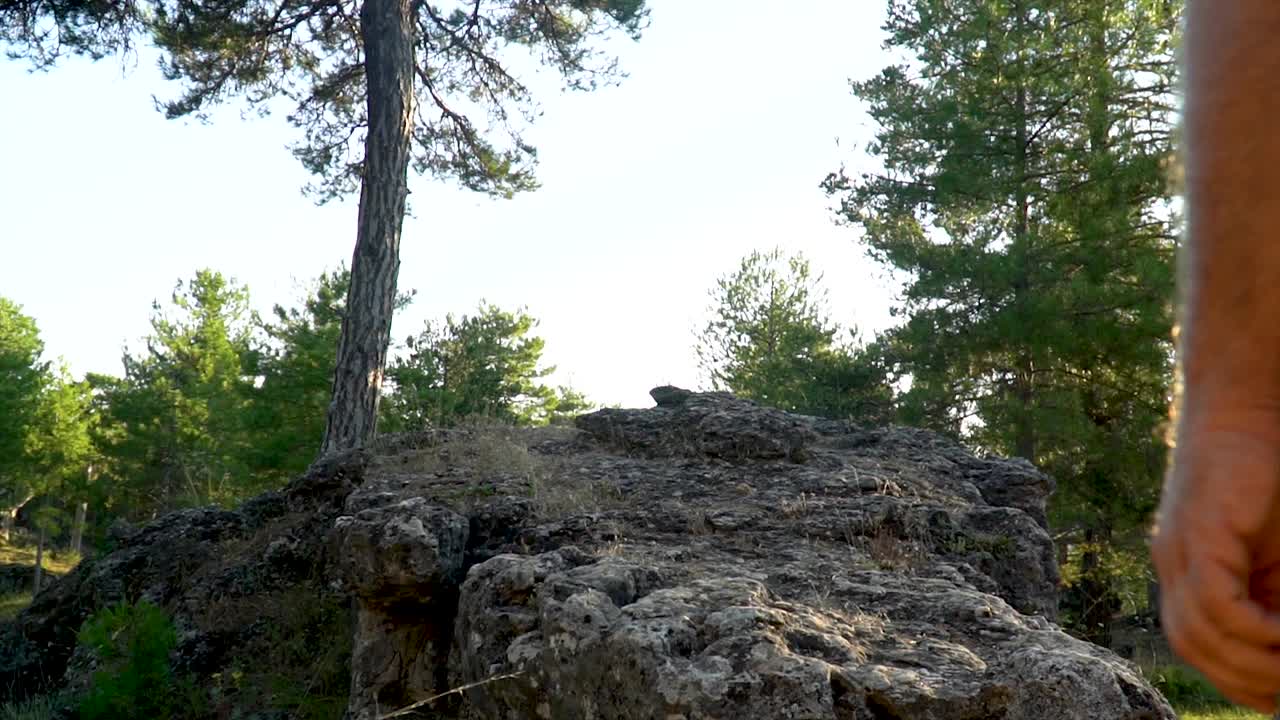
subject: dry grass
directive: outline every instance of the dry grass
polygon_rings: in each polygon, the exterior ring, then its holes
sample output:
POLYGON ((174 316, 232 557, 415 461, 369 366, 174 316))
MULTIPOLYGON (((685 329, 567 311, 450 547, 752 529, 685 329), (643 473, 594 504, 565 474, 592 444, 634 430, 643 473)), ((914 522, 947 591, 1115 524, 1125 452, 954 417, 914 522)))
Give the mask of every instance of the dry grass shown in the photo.
POLYGON ((713 525, 705 509, 700 507, 687 507, 682 507, 681 512, 684 516, 687 531, 690 535, 697 536, 703 536, 713 534, 715 530, 713 525))
MULTIPOLYGON (((29 566, 34 574, 36 550, 34 546, 0 542, 0 564, 21 565, 29 566)), ((30 604, 32 597, 29 586, 25 589, 0 596, 0 623, 11 620, 30 604)), ((46 548, 42 560, 43 567, 50 572, 62 575, 71 571, 80 562, 80 556, 66 551, 53 552, 46 548)), ((50 579, 46 576, 45 583, 50 579)))
POLYGON ((570 440, 578 431, 559 428, 520 428, 492 422, 474 421, 451 431, 445 442, 403 453, 385 466, 425 475, 465 477, 466 484, 456 489, 443 482, 433 489, 445 500, 469 508, 498 493, 518 493, 531 498, 537 516, 547 519, 558 519, 574 515, 594 513, 621 506, 623 498, 615 484, 577 471, 555 457, 530 450, 533 442, 570 440))
POLYGON ((782 499, 779 505, 779 511, 782 517, 790 519, 801 519, 810 515, 813 511, 815 506, 807 493, 801 492, 796 498, 786 498, 782 499))
POLYGON ((916 540, 901 538, 889 528, 881 524, 868 539, 868 553, 872 561, 882 570, 890 570, 908 572, 918 569, 927 559, 927 550, 916 540))
POLYGON ((1271 720, 1268 716, 1248 710, 1233 708, 1224 708, 1213 710, 1191 710, 1185 711, 1179 710, 1178 714, 1181 720, 1271 720))
POLYGON ((531 492, 535 509, 539 516, 546 518, 557 518, 586 513, 595 513, 621 506, 624 498, 618 488, 613 484, 604 480, 561 472, 553 474, 535 476, 531 484, 531 492))

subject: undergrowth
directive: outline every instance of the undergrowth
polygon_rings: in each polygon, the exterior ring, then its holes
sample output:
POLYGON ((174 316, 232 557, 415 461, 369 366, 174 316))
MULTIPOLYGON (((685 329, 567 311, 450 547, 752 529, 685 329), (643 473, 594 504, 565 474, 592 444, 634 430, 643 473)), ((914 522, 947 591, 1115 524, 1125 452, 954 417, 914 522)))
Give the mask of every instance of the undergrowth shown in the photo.
POLYGON ((1268 720, 1266 716, 1235 706, 1211 685, 1207 679, 1190 667, 1176 663, 1143 668, 1143 675, 1173 706, 1182 720, 1268 720))
POLYGON ((13 619, 24 609, 29 605, 32 599, 32 594, 28 591, 22 591, 14 593, 0 595, 0 622, 4 622, 13 619))
POLYGON ((164 610, 146 600, 131 604, 120 604, 99 610, 82 626, 77 640, 95 655, 98 665, 89 688, 78 704, 79 720, 91 720, 133 717, 167 720, 189 712, 198 703, 196 686, 190 678, 175 676, 170 666, 169 656, 178 641, 172 622, 164 610))
POLYGON ((52 694, 30 698, 21 702, 0 705, 0 720, 53 720, 66 717, 66 711, 71 705, 62 694, 52 694))
MULTIPOLYGON (((351 611, 347 600, 340 596, 300 588, 252 598, 255 608, 240 608, 257 615, 262 630, 235 650, 226 669, 212 677, 210 684, 211 702, 222 712, 229 712, 231 708, 248 708, 287 711, 291 720, 339 720, 345 711, 349 693, 352 626, 351 611)), ((224 616, 215 622, 223 626, 234 618, 224 616)))

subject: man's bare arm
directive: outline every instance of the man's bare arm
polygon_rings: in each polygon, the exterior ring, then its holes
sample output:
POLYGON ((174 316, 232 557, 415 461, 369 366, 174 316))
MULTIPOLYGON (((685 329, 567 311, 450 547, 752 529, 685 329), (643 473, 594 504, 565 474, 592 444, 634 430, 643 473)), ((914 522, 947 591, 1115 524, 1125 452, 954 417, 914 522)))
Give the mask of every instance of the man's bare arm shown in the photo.
POLYGON ((1161 615, 1168 640, 1179 655, 1202 671, 1229 699, 1265 712, 1274 712, 1280 684, 1280 449, 1280 130, 1280 0, 1190 0, 1188 9, 1186 138, 1189 235, 1182 281, 1185 302, 1181 340, 1183 383, 1174 457, 1162 499, 1151 552, 1162 582, 1161 615))
POLYGON ((1181 335, 1185 384, 1182 411, 1192 422, 1223 404, 1237 409, 1280 404, 1280 2, 1273 0, 1189 0, 1186 45, 1186 173, 1189 231, 1184 270, 1184 326, 1181 335))

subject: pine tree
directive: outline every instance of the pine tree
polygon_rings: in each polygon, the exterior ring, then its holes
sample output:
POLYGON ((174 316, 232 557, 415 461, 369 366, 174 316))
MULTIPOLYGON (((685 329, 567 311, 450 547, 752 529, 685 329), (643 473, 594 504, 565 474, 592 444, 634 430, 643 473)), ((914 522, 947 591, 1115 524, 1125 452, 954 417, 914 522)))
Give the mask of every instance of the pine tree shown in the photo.
MULTIPOLYGON (((249 462, 258 481, 279 484, 304 471, 317 455, 323 437, 336 364, 337 344, 340 337, 351 276, 346 266, 313 279, 305 296, 297 307, 274 306, 271 321, 258 323, 266 339, 257 368, 261 386, 253 394, 251 417, 252 435, 249 462)), ((412 301, 413 293, 402 293, 396 304, 397 312, 412 301)))
POLYGON ((16 513, 36 494, 31 463, 31 443, 39 416, 40 400, 48 383, 48 364, 42 360, 44 346, 34 319, 24 314, 21 306, 0 296, 0 511, 2 515, 4 538, 8 539, 16 513))
POLYGON ((201 269, 190 281, 176 284, 170 313, 156 302, 145 354, 124 354, 124 378, 92 377, 92 382, 103 395, 107 419, 97 436, 106 456, 116 513, 137 518, 189 504, 230 503, 262 488, 263 482, 250 474, 249 406, 255 378, 258 352, 253 337, 248 291, 216 272, 201 269))
POLYGON ((442 323, 428 322, 422 332, 407 340, 408 355, 393 361, 387 373, 393 387, 386 404, 387 426, 399 430, 416 430, 434 426, 447 426, 469 418, 483 418, 521 425, 542 425, 590 406, 584 397, 568 388, 551 388, 540 381, 555 370, 540 363, 546 341, 532 333, 538 322, 523 310, 507 311, 483 302, 474 314, 456 318, 449 314, 442 323))
POLYGON ((1132 529, 1154 508, 1163 457, 1158 431, 1168 401, 1175 224, 1164 169, 1172 154, 1174 50, 1178 4, 1144 0, 1015 0, 1011 2, 897 0, 891 3, 886 27, 890 46, 912 57, 853 87, 880 127, 868 150, 883 164, 883 171, 829 176, 825 188, 842 199, 843 218, 861 229, 870 256, 908 277, 898 312, 907 320, 887 338, 888 357, 912 384, 903 399, 905 420, 955 434, 983 450, 1028 458, 1058 477, 1060 490, 1053 507, 1060 528, 1068 519, 1098 542, 1110 543, 1113 532, 1132 529))
POLYGON ((50 373, 38 402, 33 424, 29 429, 26 458, 27 485, 39 506, 31 517, 37 540, 34 589, 37 593, 42 585, 43 559, 49 539, 70 524, 72 507, 85 497, 84 477, 96 453, 91 441, 90 431, 92 418, 89 386, 87 382, 74 380, 64 365, 50 373))
POLYGON ((701 368, 714 388, 787 411, 876 424, 885 420, 892 410, 891 392, 881 364, 877 361, 876 346, 860 347, 854 332, 846 343, 839 342, 841 331, 828 317, 826 294, 803 254, 785 255, 777 248, 767 252, 753 252, 744 258, 736 271, 719 279, 712 292, 711 319, 701 331, 695 348, 701 368))

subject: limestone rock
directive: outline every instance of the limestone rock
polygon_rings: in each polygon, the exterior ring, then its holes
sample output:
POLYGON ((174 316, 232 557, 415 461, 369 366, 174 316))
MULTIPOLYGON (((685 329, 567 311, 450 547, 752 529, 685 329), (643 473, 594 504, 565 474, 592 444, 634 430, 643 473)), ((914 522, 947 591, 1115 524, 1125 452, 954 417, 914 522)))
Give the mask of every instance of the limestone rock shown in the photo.
POLYGON ((183 635, 177 664, 210 678, 257 630, 273 622, 267 601, 292 588, 343 595, 354 608, 348 719, 367 720, 413 703, 435 718, 588 720, 805 719, 856 720, 1173 720, 1175 714, 1132 665, 1107 651, 1070 637, 1056 627, 1058 570, 1044 515, 1053 482, 1024 461, 976 457, 940 435, 910 428, 863 428, 852 423, 791 415, 725 394, 662 387, 651 392, 657 406, 643 410, 603 410, 581 417, 574 428, 515 429, 468 427, 386 438, 370 449, 327 459, 279 493, 269 493, 234 511, 193 510, 116 533, 117 549, 52 584, 0 637, 0 693, 85 676, 73 653, 74 629, 95 609, 115 599, 149 597, 173 613, 183 635), (239 607, 236 623, 211 624, 209 606, 239 607))
POLYGON ((499 556, 475 568, 463 586, 453 667, 457 684, 485 677, 511 676, 475 687, 470 694, 479 717, 608 718, 643 720, 654 718, 1029 718, 1052 720, 1173 717, 1165 704, 1128 665, 1108 653, 1085 646, 1038 618, 1021 615, 999 599, 943 580, 911 578, 875 570, 849 571, 828 578, 810 575, 807 581, 827 583, 820 600, 789 602, 770 589, 770 580, 734 573, 748 568, 699 568, 700 579, 647 591, 657 581, 653 567, 612 558, 581 566, 551 552, 540 556, 499 556))

